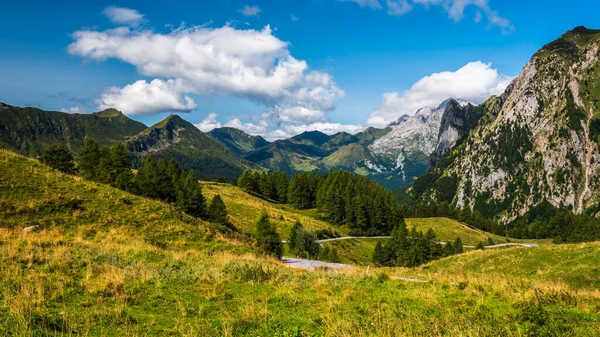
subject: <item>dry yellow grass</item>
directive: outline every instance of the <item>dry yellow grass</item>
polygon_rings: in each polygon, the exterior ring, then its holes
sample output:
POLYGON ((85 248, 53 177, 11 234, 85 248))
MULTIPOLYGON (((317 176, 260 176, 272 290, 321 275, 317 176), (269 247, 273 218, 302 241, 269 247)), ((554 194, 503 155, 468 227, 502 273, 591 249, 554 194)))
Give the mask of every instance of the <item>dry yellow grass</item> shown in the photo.
MULTIPOLYGON (((239 188, 228 184, 211 183, 203 182, 203 191, 209 200, 215 195, 219 194, 225 203, 232 223, 238 228, 250 233, 253 233, 255 229, 255 224, 260 214, 263 210, 267 212, 282 238, 288 238, 290 229, 298 219, 306 228, 313 230, 333 228, 329 223, 314 218, 314 210, 303 211, 294 209, 288 205, 274 204, 245 192, 239 188)), ((342 234, 346 234, 348 230, 343 227, 335 227, 335 230, 342 234)))

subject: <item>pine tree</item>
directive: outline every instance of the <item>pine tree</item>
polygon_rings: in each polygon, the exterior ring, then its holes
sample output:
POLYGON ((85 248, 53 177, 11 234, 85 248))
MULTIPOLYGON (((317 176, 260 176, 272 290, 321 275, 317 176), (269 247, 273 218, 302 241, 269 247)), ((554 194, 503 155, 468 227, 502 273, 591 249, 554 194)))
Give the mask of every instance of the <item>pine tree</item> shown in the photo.
POLYGON ((100 152, 100 148, 96 140, 92 138, 88 138, 83 148, 79 153, 78 158, 80 174, 86 179, 91 180, 96 180, 101 157, 100 152))
POLYGON ((76 171, 73 155, 65 144, 54 144, 46 148, 41 158, 42 163, 47 165, 62 172, 69 174, 74 174, 76 171))
POLYGON ((463 244, 461 238, 459 237, 457 237, 455 241, 453 247, 454 245, 454 254, 460 254, 464 252, 463 244))
POLYGON ((107 184, 111 183, 111 166, 110 153, 108 149, 102 148, 100 151, 100 157, 98 167, 96 174, 96 181, 102 183, 107 184))
POLYGON ((129 157, 129 152, 126 146, 121 142, 115 142, 110 150, 110 175, 111 179, 110 183, 114 183, 119 175, 124 172, 131 170, 131 161, 129 157))
POLYGON ((210 220, 216 223, 224 225, 229 224, 229 220, 226 206, 221 197, 217 193, 212 199, 210 204, 208 208, 208 216, 210 220))
POLYGON ((268 214, 266 212, 262 212, 256 225, 256 232, 257 244, 258 248, 262 250, 265 254, 273 256, 279 258, 283 255, 283 246, 280 238, 274 226, 270 222, 268 214))
POLYGON ((381 241, 378 241, 373 252, 372 261, 373 262, 377 264, 382 266, 387 264, 385 260, 385 253, 384 248, 381 241))
POLYGON ((178 208, 182 211, 194 217, 201 218, 206 216, 206 201, 202 193, 202 188, 200 183, 199 183, 193 170, 190 170, 187 175, 180 189, 177 194, 177 199, 176 203, 178 208))
POLYGON ((302 224, 298 221, 296 221, 294 225, 290 231, 290 235, 288 239, 288 244, 290 251, 295 252, 297 248, 297 243, 298 243, 297 239, 298 233, 302 228, 302 224))

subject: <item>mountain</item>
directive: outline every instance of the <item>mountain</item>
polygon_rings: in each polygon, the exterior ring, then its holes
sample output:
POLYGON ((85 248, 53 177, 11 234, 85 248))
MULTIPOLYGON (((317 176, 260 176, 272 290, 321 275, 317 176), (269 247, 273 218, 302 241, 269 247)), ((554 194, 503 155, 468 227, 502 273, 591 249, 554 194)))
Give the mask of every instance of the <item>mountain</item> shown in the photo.
POLYGON ((121 141, 140 132, 145 129, 145 125, 129 118, 117 110, 110 109, 90 114, 71 114, 60 112, 46 111, 35 108, 27 107, 22 108, 0 103, 0 145, 28 156, 39 156, 47 146, 56 143, 65 143, 72 151, 77 152, 82 148, 87 137, 95 138, 101 146, 108 147, 117 141, 121 141))
POLYGON ((442 117, 435 149, 430 158, 430 165, 434 166, 461 138, 466 136, 469 132, 476 124, 480 118, 484 110, 482 107, 477 107, 465 101, 457 101, 452 99, 448 101, 442 117))
POLYGON ((199 178, 217 178, 222 177, 229 181, 236 179, 246 168, 256 169, 260 167, 235 156, 222 145, 201 131, 192 124, 175 115, 171 115, 164 120, 150 127, 128 140, 127 146, 136 159, 138 165, 141 158, 153 154, 156 158, 175 159, 184 170, 193 169, 199 178))
POLYGON ((428 170, 430 157, 437 147, 443 115, 455 115, 464 110, 475 108, 468 102, 460 100, 448 99, 440 104, 437 108, 421 108, 412 116, 404 115, 390 125, 391 131, 385 135, 375 140, 369 147, 370 156, 365 161, 366 166, 373 177, 383 185, 389 188, 397 188, 408 185, 428 170))
POLYGON ((448 202, 460 207, 469 207, 488 217, 496 217, 506 222, 526 213, 536 206, 548 203, 556 207, 562 206, 573 209, 577 213, 587 212, 596 213, 599 208, 600 166, 599 142, 600 130, 600 31, 578 27, 540 49, 526 65, 520 74, 499 97, 492 97, 482 106, 481 117, 475 127, 424 176, 416 181, 412 187, 406 190, 405 201, 426 201, 448 202))
POLYGON ((363 175, 370 175, 364 160, 370 157, 368 147, 374 140, 386 134, 389 130, 384 130, 369 128, 364 131, 353 135, 346 132, 340 132, 333 135, 328 135, 319 131, 307 131, 290 138, 275 141, 264 147, 256 150, 245 156, 246 159, 272 170, 281 171, 291 174, 298 171, 324 171, 340 169, 363 175))
POLYGON ((290 175, 297 171, 316 171, 320 169, 320 160, 328 155, 340 146, 329 142, 335 136, 330 136, 318 131, 308 131, 288 139, 279 140, 275 141, 264 147, 256 150, 245 156, 246 159, 267 168, 271 170, 287 172, 290 175))
POLYGON ((266 146, 270 143, 260 136, 249 135, 243 131, 230 127, 215 128, 206 134, 224 146, 233 154, 237 156, 244 156, 250 152, 262 147, 266 146))

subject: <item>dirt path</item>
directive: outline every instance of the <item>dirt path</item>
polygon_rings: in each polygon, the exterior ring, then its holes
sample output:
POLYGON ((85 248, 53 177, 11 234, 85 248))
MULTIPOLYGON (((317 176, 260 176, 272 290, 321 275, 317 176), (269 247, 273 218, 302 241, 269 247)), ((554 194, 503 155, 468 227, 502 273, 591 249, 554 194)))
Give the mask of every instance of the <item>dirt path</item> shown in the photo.
MULTIPOLYGON (((349 236, 345 236, 347 237, 342 237, 326 239, 318 240, 315 242, 323 244, 322 243, 337 241, 355 239, 388 239, 392 236, 381 236, 365 237, 349 236)), ((537 244, 529 243, 505 243, 501 244, 491 245, 483 247, 486 249, 501 248, 501 247, 518 246, 530 248, 539 246, 537 244)), ((475 248, 475 246, 463 245, 464 248, 475 248)), ((448 242, 440 242, 442 241, 436 243, 444 245, 448 242)), ((288 243, 285 240, 281 243, 288 243)))

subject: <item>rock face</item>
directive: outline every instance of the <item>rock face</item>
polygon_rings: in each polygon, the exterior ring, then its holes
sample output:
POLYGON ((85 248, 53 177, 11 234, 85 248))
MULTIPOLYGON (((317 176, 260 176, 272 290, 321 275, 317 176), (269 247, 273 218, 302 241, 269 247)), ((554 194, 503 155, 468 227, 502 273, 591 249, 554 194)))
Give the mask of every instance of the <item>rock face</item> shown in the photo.
POLYGON ((466 135, 474 127, 481 116, 482 109, 477 109, 475 105, 465 101, 450 99, 447 103, 442 116, 436 148, 431 155, 430 162, 432 167, 455 145, 458 140, 466 135))
MULTIPOLYGON (((597 209, 599 198, 597 192, 600 184, 598 142, 600 129, 600 32, 579 27, 539 50, 501 96, 491 98, 481 106, 481 117, 469 134, 448 153, 445 144, 439 153, 446 153, 433 169, 415 183, 405 194, 411 199, 427 201, 448 202, 460 207, 469 207, 488 217, 496 217, 507 222, 546 201, 557 207, 568 207, 579 213, 587 209, 597 209)), ((440 133, 440 140, 460 138, 459 129, 455 125, 440 133)))
POLYGON ((369 168, 378 172, 383 176, 379 179, 386 187, 399 187, 407 185, 426 172, 429 164, 429 157, 436 148, 443 116, 448 107, 462 107, 467 102, 448 99, 435 109, 425 108, 420 109, 412 116, 404 115, 390 125, 391 131, 384 136, 376 140, 369 148, 372 159, 369 160, 369 168))

